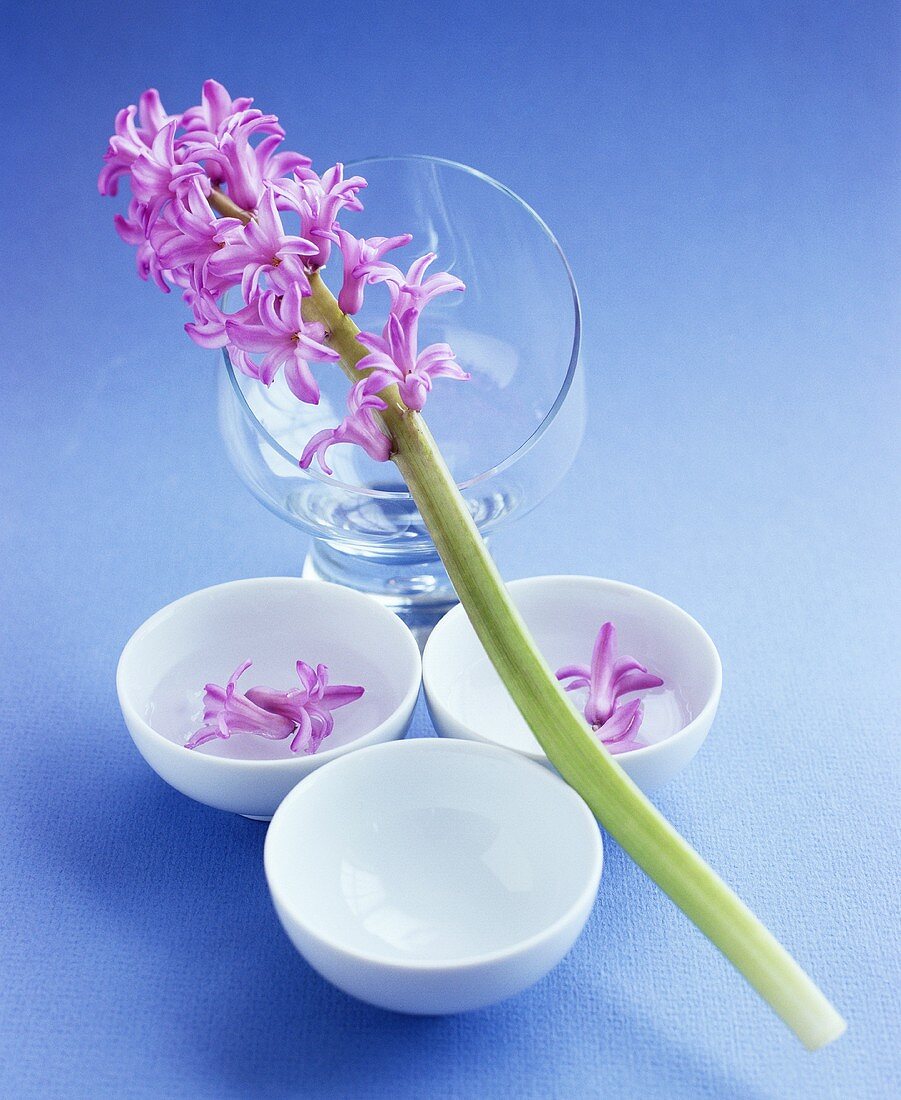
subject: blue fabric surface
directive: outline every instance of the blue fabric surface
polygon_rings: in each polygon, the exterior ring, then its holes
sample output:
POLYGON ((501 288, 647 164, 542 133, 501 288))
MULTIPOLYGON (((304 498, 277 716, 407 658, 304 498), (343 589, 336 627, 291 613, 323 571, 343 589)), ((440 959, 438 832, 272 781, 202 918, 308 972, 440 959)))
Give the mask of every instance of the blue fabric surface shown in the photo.
MULTIPOLYGON (((404 1097, 883 1098, 899 1092, 898 750, 897 226, 891 180, 897 145, 894 87, 899 22, 888 4, 634 4, 611 10, 583 4, 442 5, 102 3, 72 11, 51 4, 5 5, 2 253, 4 257, 0 695, 3 807, 0 876, 0 1094, 12 1097, 404 1097), (325 984, 298 957, 277 925, 261 876, 262 826, 200 807, 165 787, 138 758, 118 714, 112 674, 131 630, 166 601, 219 580, 299 571, 305 541, 256 505, 229 469, 214 425, 213 359, 183 338, 181 305, 138 283, 93 182, 115 109, 153 82, 173 106, 186 105, 209 74, 282 116, 292 141, 322 162, 377 152, 423 151, 467 161, 512 185, 552 223, 571 259, 583 296, 592 429, 576 468, 553 499, 496 543, 505 575, 581 571, 631 581, 667 595, 697 616, 718 643, 726 670, 722 708, 703 754, 656 801, 823 984, 849 1019, 848 1035, 822 1054, 807 1056, 710 946, 613 844, 590 925, 566 961, 530 992, 487 1011, 449 1019, 408 1019, 359 1005, 325 984)), ((414 733, 431 732, 422 709, 414 733)))

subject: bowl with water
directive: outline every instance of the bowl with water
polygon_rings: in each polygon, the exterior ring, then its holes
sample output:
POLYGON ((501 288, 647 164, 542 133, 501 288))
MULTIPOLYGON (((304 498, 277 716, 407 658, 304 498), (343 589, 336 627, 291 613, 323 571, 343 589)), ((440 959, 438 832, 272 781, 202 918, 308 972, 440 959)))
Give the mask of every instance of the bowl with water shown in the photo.
POLYGON ((122 651, 117 671, 117 690, 125 723, 140 753, 158 775, 177 790, 209 806, 260 819, 269 819, 283 798, 296 784, 326 763, 361 748, 405 737, 421 685, 421 662, 417 643, 405 625, 378 601, 360 593, 321 581, 284 577, 237 580, 197 591, 164 607, 137 629, 122 651), (242 732, 189 750, 184 745, 203 722, 205 683, 225 684, 233 670, 249 659, 254 662, 237 688, 242 693, 255 684, 285 690, 298 687, 296 661, 328 666, 330 683, 364 687, 362 697, 334 711, 334 729, 312 754, 291 751, 289 739, 271 740, 242 732))
MULTIPOLYGON (((620 653, 631 655, 664 681, 662 686, 641 693, 644 715, 638 736, 643 745, 617 755, 615 759, 643 790, 654 790, 680 772, 694 758, 712 726, 721 693, 722 667, 715 645, 699 623, 685 611, 659 595, 625 583, 585 576, 545 576, 512 581, 507 587, 551 668, 588 663, 600 626, 607 621, 615 623, 620 653)), ((450 611, 434 629, 423 654, 423 682, 430 713, 439 735, 485 742, 507 748, 550 767, 549 761, 494 670, 461 606, 450 611)), ((570 696, 578 708, 585 704, 578 691, 570 696)))

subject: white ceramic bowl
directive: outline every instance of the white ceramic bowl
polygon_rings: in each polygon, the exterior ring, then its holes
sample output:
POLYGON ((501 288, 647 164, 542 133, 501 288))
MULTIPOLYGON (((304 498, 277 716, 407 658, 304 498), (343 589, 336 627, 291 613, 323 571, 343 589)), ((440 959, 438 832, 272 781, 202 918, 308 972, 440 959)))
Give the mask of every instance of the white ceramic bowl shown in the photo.
POLYGON ((598 826, 585 804, 558 776, 515 754, 485 745, 431 738, 378 746, 335 760, 289 794, 275 814, 265 842, 265 871, 277 913, 289 937, 313 968, 345 992, 379 1007, 415 1014, 448 1014, 485 1007, 529 987, 561 960, 581 932, 596 896, 602 867, 602 845, 598 826))
MULTIPOLYGON (((507 587, 552 669, 571 663, 589 664, 595 638, 602 623, 608 620, 616 625, 620 653, 635 657, 664 679, 664 687, 643 694, 645 713, 640 736, 648 745, 617 755, 615 759, 644 791, 655 789, 681 771, 696 754, 712 724, 721 692, 722 671, 719 656, 711 639, 693 618, 669 601, 646 590, 618 582, 583 576, 546 576, 513 581, 507 587)), ((423 654, 424 690, 434 724, 440 736, 480 741, 508 748, 548 766, 548 760, 510 698, 484 652, 461 606, 455 607, 435 626, 423 654)))
POLYGON ((144 623, 126 644, 117 669, 117 691, 126 725, 142 756, 166 782, 190 797, 214 807, 264 819, 270 818, 285 795, 301 780, 323 764, 358 748, 404 737, 409 724, 421 684, 421 662, 417 645, 406 625, 374 599, 346 588, 318 581, 284 577, 240 580, 200 590, 163 608, 144 623), (296 685, 295 661, 329 665, 331 683, 361 684, 366 690, 361 699, 334 712, 335 729, 314 755, 291 754, 286 742, 239 735, 190 751, 183 744, 196 726, 205 682, 224 684, 234 669, 247 658, 254 662, 238 686, 245 689, 257 683, 284 689, 296 685))

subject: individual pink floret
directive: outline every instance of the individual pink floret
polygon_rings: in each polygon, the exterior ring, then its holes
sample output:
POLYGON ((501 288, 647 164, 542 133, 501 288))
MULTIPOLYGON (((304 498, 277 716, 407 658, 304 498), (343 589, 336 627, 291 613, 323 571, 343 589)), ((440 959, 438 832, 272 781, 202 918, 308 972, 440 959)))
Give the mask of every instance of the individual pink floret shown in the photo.
POLYGON ((206 684, 204 696, 203 726, 186 741, 186 748, 195 749, 213 740, 226 739, 237 733, 248 733, 271 740, 291 740, 289 748, 292 752, 315 753, 323 741, 334 729, 333 711, 354 702, 364 694, 364 687, 349 685, 328 685, 329 671, 326 665, 320 663, 315 669, 301 660, 295 664, 301 687, 283 691, 260 686, 249 689, 244 695, 237 691, 237 682, 252 664, 247 660, 235 670, 224 688, 214 684, 206 684))
POLYGON ((611 751, 620 752, 637 746, 635 738, 643 718, 643 708, 639 699, 623 704, 620 697, 634 692, 660 687, 665 682, 631 656, 617 657, 616 629, 610 621, 603 624, 596 638, 590 666, 572 665, 562 667, 556 671, 557 680, 570 682, 565 685, 567 692, 587 688, 588 696, 584 710, 585 718, 611 751))
POLYGON ((275 740, 285 739, 295 733, 295 723, 285 716, 263 709, 237 690, 237 682, 251 665, 252 661, 246 661, 235 670, 224 688, 212 683, 206 685, 204 695, 203 726, 194 733, 186 743, 185 748, 194 749, 215 739, 227 739, 236 733, 249 733, 275 740))
POLYGON ((334 234, 343 258, 343 282, 338 297, 338 303, 343 312, 349 315, 356 314, 363 305, 364 288, 367 284, 386 280, 396 268, 384 261, 385 255, 392 250, 405 245, 413 239, 411 233, 388 238, 382 237, 358 238, 337 226, 334 234))
MULTIPOLYGON (((325 344, 325 327, 319 322, 307 322, 302 313, 303 298, 299 284, 291 284, 281 296, 271 291, 261 293, 254 305, 228 318, 225 325, 229 342, 242 352, 266 353, 256 368, 256 376, 267 386, 271 385, 280 368, 284 365, 285 379, 292 392, 299 400, 315 405, 319 400, 319 388, 308 364, 308 360, 337 361, 339 355, 325 344)), ((248 361, 245 357, 241 365, 247 374, 248 361)))
POLYGON ((311 438, 303 452, 300 461, 301 468, 308 469, 315 457, 324 472, 330 476, 333 472, 326 460, 327 451, 334 445, 348 443, 360 446, 374 461, 387 461, 391 454, 391 440, 381 429, 375 418, 376 413, 385 409, 387 405, 378 395, 368 389, 370 379, 364 379, 354 385, 348 396, 348 416, 335 428, 322 430, 311 438))
POLYGON ((247 694, 248 698, 265 709, 294 721, 297 728, 290 746, 292 752, 315 753, 324 739, 334 730, 334 720, 331 712, 357 700, 364 694, 364 687, 348 685, 328 685, 329 670, 323 663, 314 668, 302 661, 298 661, 295 668, 302 687, 285 692, 263 687, 252 688, 247 694))
POLYGON ((381 337, 363 331, 356 339, 369 349, 369 354, 357 363, 357 369, 372 371, 368 380, 372 391, 377 392, 392 384, 396 384, 402 401, 411 410, 420 411, 424 406, 434 380, 441 377, 467 381, 471 376, 456 363, 454 353, 447 343, 431 344, 421 352, 417 352, 418 334, 418 311, 411 306, 398 316, 393 305, 381 337))

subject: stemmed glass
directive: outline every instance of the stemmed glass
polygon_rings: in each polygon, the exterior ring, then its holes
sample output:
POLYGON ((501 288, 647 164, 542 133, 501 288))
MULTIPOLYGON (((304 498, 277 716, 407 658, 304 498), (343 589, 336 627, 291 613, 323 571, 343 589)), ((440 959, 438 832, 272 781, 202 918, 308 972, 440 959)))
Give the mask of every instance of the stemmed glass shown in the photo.
MULTIPOLYGON (((412 232, 413 242, 390 257, 401 269, 426 250, 439 254, 434 268, 452 272, 466 282, 466 292, 436 298, 421 316, 420 348, 432 342, 449 342, 472 381, 438 380, 425 409, 426 418, 483 535, 529 512, 551 492, 570 467, 585 429, 584 393, 579 365, 581 320, 578 296, 566 258, 547 226, 525 202, 494 179, 461 164, 425 155, 366 159, 347 166, 368 179, 363 212, 345 216, 346 227, 359 237, 412 232)), ((294 399, 281 377, 269 389, 235 370, 227 355, 219 386, 219 423, 231 462, 251 492, 272 512, 313 537, 302 575, 340 583, 376 595, 423 637, 456 598, 424 523, 393 464, 372 462, 358 447, 340 446, 329 452, 335 475, 299 468, 298 459, 309 437, 343 418, 349 383, 331 364, 315 368, 323 396, 316 407, 294 399)), ((362 330, 381 332, 389 300, 385 286, 368 289, 363 309, 354 319, 362 330)), ((339 259, 324 269, 325 280, 337 292, 341 276, 339 259)))

